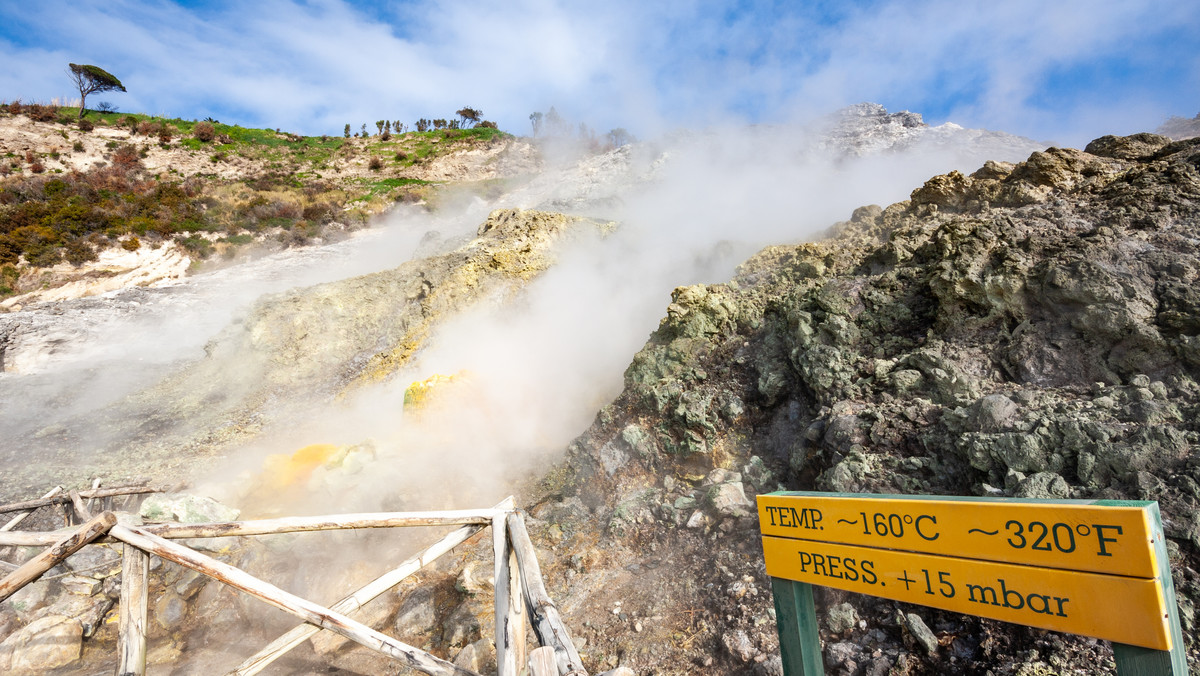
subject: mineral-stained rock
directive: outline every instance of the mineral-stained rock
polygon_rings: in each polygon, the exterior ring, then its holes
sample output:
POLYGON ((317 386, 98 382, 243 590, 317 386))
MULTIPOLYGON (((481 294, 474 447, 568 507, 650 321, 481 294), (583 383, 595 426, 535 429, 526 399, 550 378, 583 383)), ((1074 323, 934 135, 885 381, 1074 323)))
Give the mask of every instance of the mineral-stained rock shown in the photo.
POLYGON ((737 630, 725 634, 722 638, 722 643, 729 652, 743 662, 749 662, 753 657, 756 651, 753 644, 745 631, 737 630))
POLYGON ((492 585, 482 564, 477 561, 470 561, 465 564, 455 582, 455 586, 458 591, 472 596, 481 594, 491 589, 492 585))
POLYGON ((80 624, 84 638, 91 637, 103 622, 106 614, 113 606, 116 600, 105 594, 99 594, 88 597, 71 594, 64 594, 59 596, 45 612, 49 615, 57 615, 74 619, 80 624))
POLYGON ((842 603, 827 609, 825 616, 825 624, 832 633, 839 634, 856 626, 859 618, 856 610, 850 603, 842 603))
POLYGON ((188 494, 153 494, 142 503, 140 514, 142 518, 155 521, 173 520, 183 523, 198 523, 237 520, 240 514, 239 510, 225 506, 208 497, 188 494))
POLYGON ((825 649, 824 660, 827 667, 834 670, 838 673, 855 673, 858 668, 857 660, 861 654, 861 648, 852 642, 836 642, 828 645, 825 649))
POLYGON ((47 615, 30 623, 13 634, 0 644, 0 667, 14 674, 39 674, 51 669, 69 664, 79 659, 82 648, 83 630, 79 621, 59 615, 47 615))
POLYGON ((730 481, 713 485, 708 490, 705 496, 706 501, 716 515, 723 517, 741 517, 750 513, 753 506, 746 496, 742 482, 738 481, 730 481))
POLYGON ((187 608, 185 602, 176 594, 169 592, 161 594, 155 601, 153 616, 158 624, 168 631, 178 631, 182 629, 181 623, 184 618, 187 608))
POLYGON ((397 633, 401 637, 410 637, 429 633, 432 629, 437 617, 434 605, 434 595, 431 587, 423 585, 413 589, 406 594, 400 604, 393 624, 397 633))
POLYGON ((4 607, 11 610, 19 617, 27 621, 35 612, 46 605, 51 591, 51 584, 48 580, 42 579, 26 585, 17 591, 3 602, 4 607))
POLYGON ((910 633, 917 642, 929 654, 933 654, 937 652, 938 646, 938 641, 936 636, 929 628, 921 617, 921 616, 915 613, 900 613, 900 622, 910 633))
POLYGON ((453 661, 455 665, 481 674, 495 671, 495 651, 489 639, 481 639, 464 647, 455 657, 453 661))
POLYGON ((465 601, 455 608, 443 622, 442 640, 445 645, 452 646, 463 646, 480 639, 481 625, 476 615, 477 608, 469 601, 465 601))
POLYGON ((1064 499, 1070 497, 1070 488, 1065 479, 1059 475, 1051 472, 1038 472, 1020 481, 1014 492, 1014 497, 1025 498, 1050 499, 1064 499))

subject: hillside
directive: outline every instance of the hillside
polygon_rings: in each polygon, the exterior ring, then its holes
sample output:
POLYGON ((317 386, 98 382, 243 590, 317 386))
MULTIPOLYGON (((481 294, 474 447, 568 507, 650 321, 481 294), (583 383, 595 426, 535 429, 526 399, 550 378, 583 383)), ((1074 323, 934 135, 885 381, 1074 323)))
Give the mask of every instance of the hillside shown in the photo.
POLYGON ((371 136, 307 137, 276 131, 132 114, 91 112, 79 125, 74 122, 76 109, 17 103, 0 105, 0 303, 2 307, 95 294, 127 286, 169 281, 215 261, 346 236, 398 202, 436 206, 447 197, 446 186, 469 193, 493 194, 504 181, 533 173, 541 164, 535 148, 493 128, 455 129, 371 136))

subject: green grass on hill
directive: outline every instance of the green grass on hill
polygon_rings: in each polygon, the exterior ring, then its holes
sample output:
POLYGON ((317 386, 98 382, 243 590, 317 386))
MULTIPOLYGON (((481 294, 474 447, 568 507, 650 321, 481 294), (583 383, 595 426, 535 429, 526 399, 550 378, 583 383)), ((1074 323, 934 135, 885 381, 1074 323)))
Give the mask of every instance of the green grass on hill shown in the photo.
POLYGON ((128 130, 128 141, 107 140, 106 166, 83 172, 47 171, 41 162, 58 157, 58 150, 31 159, 8 151, 0 161, 0 297, 19 292, 16 282, 21 269, 44 267, 66 261, 77 265, 96 258, 98 250, 118 244, 128 250, 172 238, 200 258, 241 247, 271 232, 284 245, 299 244, 321 235, 324 227, 336 222, 356 228, 393 202, 422 202, 436 209, 440 187, 425 180, 393 175, 451 152, 510 136, 494 128, 409 132, 382 137, 311 136, 211 122, 211 138, 203 141, 196 132, 200 121, 133 113, 88 111, 83 126, 76 124, 78 108, 0 102, 0 116, 25 115, 38 121, 60 124, 64 142, 89 133, 87 124, 128 130), (168 174, 150 175, 140 162, 154 144, 203 154, 215 165, 236 155, 257 162, 263 172, 238 179, 220 179, 214 174, 185 178, 168 174), (355 176, 368 164, 373 176, 355 176))

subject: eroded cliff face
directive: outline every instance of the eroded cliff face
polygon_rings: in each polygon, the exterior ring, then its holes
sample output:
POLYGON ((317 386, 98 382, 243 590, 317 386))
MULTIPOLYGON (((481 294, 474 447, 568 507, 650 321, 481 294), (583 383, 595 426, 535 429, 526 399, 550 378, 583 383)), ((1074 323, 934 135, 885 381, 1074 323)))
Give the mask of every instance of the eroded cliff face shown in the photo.
MULTIPOLYGON (((1185 635, 1194 636, 1200 565, 1200 384, 1200 143, 1143 135, 1099 138, 1082 151, 1052 148, 1016 165, 990 162, 969 177, 956 172, 935 177, 898 205, 861 208, 820 242, 767 248, 746 262, 729 283, 678 288, 661 324, 625 373, 625 390, 572 446, 568 462, 544 485, 549 499, 533 515, 558 524, 550 537, 571 548, 593 536, 607 542, 595 572, 565 575, 568 607, 584 608, 624 599, 621 614, 647 631, 626 640, 610 620, 583 631, 595 649, 646 673, 778 673, 771 600, 751 504, 754 494, 781 488, 854 492, 1158 500, 1163 510, 1185 635)), ((1112 655, 1094 642, 914 607, 943 644, 932 653, 913 646, 913 628, 896 620, 897 603, 827 591, 819 601, 822 616, 863 619, 823 626, 828 664, 836 673, 1038 673, 1076 668, 1088 671, 1112 655)))

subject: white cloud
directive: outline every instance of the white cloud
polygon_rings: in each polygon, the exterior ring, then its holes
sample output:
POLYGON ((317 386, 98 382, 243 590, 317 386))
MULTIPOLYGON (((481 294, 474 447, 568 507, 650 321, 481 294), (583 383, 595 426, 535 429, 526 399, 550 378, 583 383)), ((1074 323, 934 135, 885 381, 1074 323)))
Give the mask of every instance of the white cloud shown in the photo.
POLYGON ((124 79, 130 92, 110 99, 124 109, 202 117, 209 114, 245 124, 276 126, 311 133, 333 133, 381 118, 449 117, 464 104, 484 109, 485 116, 518 133, 528 130, 527 114, 554 105, 567 117, 603 130, 622 125, 646 136, 681 123, 699 127, 738 118, 781 122, 867 99, 926 113, 933 118, 1079 143, 1092 134, 1152 127, 1170 114, 1191 114, 1200 73, 1200 10, 1193 3, 1106 2, 1013 0, 1004 3, 888 2, 845 8, 833 19, 806 5, 781 8, 755 2, 741 8, 723 0, 694 3, 573 3, 550 0, 441 4, 421 0, 370 13, 347 2, 284 0, 195 10, 153 0, 49 1, 0 9, 0 53, 10 67, 0 74, 0 97, 45 100, 70 94, 62 69, 67 61, 98 63, 124 79), (1108 80, 1078 83, 1063 74, 1113 60, 1123 63, 1108 80), (1145 73, 1169 73, 1152 82, 1145 73))

